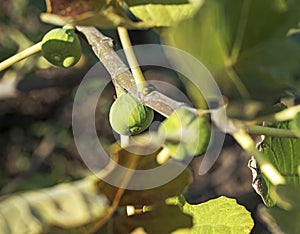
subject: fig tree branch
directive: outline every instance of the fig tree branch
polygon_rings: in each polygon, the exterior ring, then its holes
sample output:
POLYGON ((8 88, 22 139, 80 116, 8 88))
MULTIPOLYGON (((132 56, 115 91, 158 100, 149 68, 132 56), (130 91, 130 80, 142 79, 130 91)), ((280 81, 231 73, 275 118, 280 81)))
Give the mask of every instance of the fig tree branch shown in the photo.
POLYGON ((129 65, 133 76, 134 77, 136 86, 137 86, 138 92, 143 93, 146 87, 147 87, 144 76, 141 70, 134 52, 129 36, 127 29, 124 27, 118 27, 117 29, 121 43, 123 48, 129 65))
POLYGON ((95 27, 83 26, 76 26, 77 30, 84 34, 92 48, 95 54, 104 65, 111 76, 112 80, 114 84, 120 86, 126 90, 135 97, 141 101, 145 105, 150 107, 159 113, 166 117, 170 115, 174 110, 186 105, 185 103, 174 100, 159 92, 155 90, 155 88, 148 87, 143 93, 139 93, 136 85, 135 80, 132 74, 127 67, 119 57, 114 50, 113 45, 113 40, 105 36, 99 31, 95 27))
POLYGON ((247 126, 247 132, 251 134, 264 135, 275 137, 294 138, 298 138, 298 137, 292 130, 286 129, 282 129, 270 127, 261 126, 257 125, 249 125, 251 126, 247 126))
MULTIPOLYGON (((95 54, 103 64, 111 75, 113 83, 125 89, 144 104, 165 116, 169 116, 174 110, 186 105, 186 103, 178 102, 155 90, 147 88, 147 92, 139 93, 138 91, 136 82, 133 76, 125 64, 121 60, 113 49, 113 40, 105 36, 94 27, 77 26, 76 29, 84 34, 92 48, 95 54)), ((243 128, 246 126, 239 120, 236 125, 229 119, 225 119, 226 125, 234 125, 233 127, 228 129, 224 128, 225 131, 233 135, 233 136, 242 147, 251 154, 254 155, 261 167, 262 172, 268 177, 273 184, 277 185, 285 182, 284 179, 272 164, 264 157, 262 153, 257 150, 254 142, 248 133, 243 128)), ((215 114, 211 115, 213 120, 218 127, 218 121, 225 122, 221 120, 216 112, 215 114)), ((198 111, 192 108, 190 108, 196 112, 198 111)))

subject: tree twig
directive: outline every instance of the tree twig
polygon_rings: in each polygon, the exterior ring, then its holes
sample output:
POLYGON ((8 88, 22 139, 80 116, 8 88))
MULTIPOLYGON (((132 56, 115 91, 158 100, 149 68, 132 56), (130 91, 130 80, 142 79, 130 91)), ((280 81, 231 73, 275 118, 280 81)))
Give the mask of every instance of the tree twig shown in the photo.
POLYGON ((113 48, 113 40, 105 36, 99 31, 95 27, 83 26, 76 26, 77 30, 85 35, 95 54, 100 60, 106 68, 112 78, 113 82, 126 90, 135 97, 141 101, 145 105, 150 107, 159 113, 166 117, 170 115, 174 110, 186 105, 185 103, 174 100, 159 92, 155 90, 149 90, 149 92, 141 96, 138 92, 137 86, 134 79, 132 74, 127 67, 119 57, 116 53, 113 48))
POLYGON ((38 42, 32 46, 14 55, 5 60, 0 63, 0 71, 4 70, 9 67, 13 65, 13 64, 22 60, 42 50, 41 49, 42 42, 38 42))
POLYGON ((124 27, 118 27, 117 29, 122 46, 128 62, 130 68, 133 76, 135 80, 135 84, 137 85, 138 92, 142 94, 144 94, 145 88, 147 87, 144 76, 140 68, 131 43, 127 29, 124 27))
POLYGON ((269 127, 254 125, 250 125, 249 127, 248 125, 246 130, 251 134, 266 135, 274 137, 278 137, 293 138, 298 138, 296 134, 291 130, 287 129, 281 129, 277 128, 269 127))
POLYGON ((269 115, 265 116, 259 118, 254 121, 250 121, 250 123, 252 122, 257 123, 264 122, 262 121, 277 122, 288 121, 294 119, 300 111, 300 105, 294 105, 296 106, 289 107, 281 111, 274 114, 269 115))
POLYGON ((257 149, 255 144, 253 140, 245 130, 241 129, 232 134, 235 139, 242 147, 245 150, 255 157, 255 158, 258 162, 260 166, 261 170, 271 182, 274 185, 284 184, 285 183, 285 179, 284 178, 272 164, 267 159, 263 153, 262 153, 257 149))

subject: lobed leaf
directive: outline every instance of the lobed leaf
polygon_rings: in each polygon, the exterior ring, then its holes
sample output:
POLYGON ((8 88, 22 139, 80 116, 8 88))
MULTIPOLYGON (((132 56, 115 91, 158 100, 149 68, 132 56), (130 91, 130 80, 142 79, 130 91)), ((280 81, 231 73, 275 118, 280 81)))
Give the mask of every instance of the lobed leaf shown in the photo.
POLYGON ((182 206, 183 212, 193 216, 193 224, 192 233, 232 233, 241 234, 243 233, 248 234, 253 227, 254 223, 249 212, 242 206, 238 204, 235 199, 224 197, 219 197, 219 198, 208 201, 201 204, 195 205, 188 204, 187 202, 182 206))
POLYGON ((291 128, 299 138, 300 136, 300 114, 299 112, 293 120, 292 119, 290 126, 291 124, 291 128))
POLYGON ((191 3, 188 3, 184 4, 180 4, 176 5, 174 4, 170 5, 164 4, 153 4, 141 5, 133 6, 129 8, 132 13, 138 18, 145 22, 150 22, 154 23, 155 27, 165 27, 174 25, 181 20, 189 18, 193 16, 197 9, 196 5, 191 3))
POLYGON ((11 196, 1 201, 0 206, 0 214, 1 218, 0 225, 0 233, 14 234, 37 233, 46 233, 53 227, 58 227, 64 229, 75 228, 95 221, 102 218, 107 214, 107 210, 109 207, 109 201, 103 194, 99 194, 96 185, 95 177, 88 177, 76 182, 57 185, 51 188, 27 192, 11 196))
MULTIPOLYGON (((192 18, 184 20, 174 27, 165 31, 165 40, 168 44, 184 50, 194 56, 208 68, 217 82, 222 92, 229 100, 229 104, 236 103, 242 103, 252 101, 253 112, 250 118, 267 111, 266 106, 269 107, 280 97, 287 95, 285 91, 289 90, 293 92, 299 92, 299 78, 300 45, 286 37, 291 28, 296 27, 300 19, 299 13, 300 5, 299 1, 263 0, 233 0, 212 0, 205 2, 192 18)), ((241 112, 233 117, 244 118, 248 117, 241 112)), ((180 64, 184 64, 180 57, 172 57, 180 64)), ((201 79, 200 73, 197 79, 201 79)))
POLYGON ((173 5, 184 4, 189 3, 189 0, 128 0, 124 1, 126 2, 128 6, 142 5, 153 4, 162 4, 166 5, 173 4, 173 5))
MULTIPOLYGON (((266 136, 262 144, 262 150, 267 159, 271 162, 286 180, 287 184, 291 184, 300 185, 300 177, 298 173, 298 168, 300 164, 300 138, 286 138, 266 136)), ((263 197, 267 205, 272 206, 276 204, 276 198, 277 194, 273 192, 275 188, 274 188, 265 176, 262 174, 263 181, 264 185, 263 197)), ((282 123, 277 123, 273 126, 282 129, 290 129, 291 122, 280 122, 282 123)))
POLYGON ((300 229, 300 225, 299 221, 300 217, 300 199, 299 195, 300 191, 300 185, 281 185, 276 188, 276 194, 277 192, 279 202, 278 202, 276 207, 269 208, 263 207, 259 207, 259 214, 268 226, 272 233, 297 233, 300 229))

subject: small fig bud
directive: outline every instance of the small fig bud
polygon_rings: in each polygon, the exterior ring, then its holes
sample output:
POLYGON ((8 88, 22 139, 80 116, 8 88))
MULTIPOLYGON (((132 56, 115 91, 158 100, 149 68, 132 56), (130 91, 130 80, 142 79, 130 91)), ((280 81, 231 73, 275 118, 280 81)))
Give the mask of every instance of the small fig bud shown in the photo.
POLYGON ((52 64, 57 66, 64 67, 69 67, 75 65, 79 60, 81 56, 81 47, 79 39, 75 32, 73 28, 67 27, 63 28, 57 28, 50 31, 43 37, 42 42, 42 54, 44 58, 52 64))
POLYGON ((197 155, 201 154, 207 149, 210 138, 211 128, 209 120, 206 116, 199 116, 195 113, 188 109, 184 107, 174 111, 167 119, 163 121, 158 130, 158 134, 165 138, 165 142, 164 145, 168 150, 171 157, 177 160, 183 160, 189 157, 193 157, 197 155))
POLYGON ((112 127, 116 132, 122 135, 133 135, 141 133, 149 127, 153 120, 154 114, 153 110, 150 108, 145 106, 130 94, 126 93, 121 95, 115 100, 110 109, 109 116, 109 120, 112 127))

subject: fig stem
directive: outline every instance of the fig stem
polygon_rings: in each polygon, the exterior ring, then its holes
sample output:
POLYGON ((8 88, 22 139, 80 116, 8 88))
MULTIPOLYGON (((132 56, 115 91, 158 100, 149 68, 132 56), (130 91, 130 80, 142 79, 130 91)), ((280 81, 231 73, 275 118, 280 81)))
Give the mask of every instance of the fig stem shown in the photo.
POLYGON ((265 135, 275 137, 293 138, 298 138, 296 134, 292 131, 288 129, 282 129, 270 127, 261 126, 257 125, 249 125, 251 126, 247 126, 247 132, 251 134, 265 135))
POLYGON ((16 63, 32 55, 41 51, 41 47, 42 43, 41 41, 24 50, 8 58, 0 63, 0 71, 2 71, 16 63))
MULTIPOLYGON (((252 122, 258 123, 263 121, 276 122, 288 121, 294 119, 300 111, 300 105, 296 105, 294 106, 289 107, 285 109, 283 109, 283 110, 273 114, 261 117, 252 122)), ((251 121, 250 122, 251 124, 251 121)))
POLYGON ((122 46, 124 50, 125 54, 126 57, 137 87, 138 92, 144 95, 144 91, 147 86, 147 84, 140 68, 132 46, 128 31, 125 27, 118 27, 117 29, 122 46))
POLYGON ((122 148, 124 148, 128 146, 129 146, 130 140, 130 136, 126 135, 120 135, 120 144, 122 148))
POLYGON ((165 163, 169 160, 171 156, 169 151, 167 147, 165 147, 157 154, 156 159, 157 163, 161 165, 165 163))

